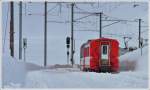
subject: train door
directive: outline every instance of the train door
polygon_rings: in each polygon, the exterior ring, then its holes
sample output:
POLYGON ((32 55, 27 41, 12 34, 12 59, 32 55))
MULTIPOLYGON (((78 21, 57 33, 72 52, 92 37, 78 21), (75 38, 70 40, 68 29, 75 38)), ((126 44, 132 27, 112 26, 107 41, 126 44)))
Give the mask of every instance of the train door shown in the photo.
POLYGON ((105 45, 101 45, 101 60, 100 58, 101 62, 101 66, 108 66, 109 64, 109 44, 103 44, 105 45))

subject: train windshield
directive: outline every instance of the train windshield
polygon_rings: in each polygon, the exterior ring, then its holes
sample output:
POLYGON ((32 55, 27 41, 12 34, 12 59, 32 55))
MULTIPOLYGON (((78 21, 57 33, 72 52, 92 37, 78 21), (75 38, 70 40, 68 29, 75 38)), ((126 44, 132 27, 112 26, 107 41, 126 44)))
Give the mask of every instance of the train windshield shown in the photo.
POLYGON ((108 45, 102 45, 101 48, 101 59, 108 59, 108 45))
POLYGON ((103 52, 102 52, 105 56, 107 53, 107 45, 104 45, 103 48, 103 52))

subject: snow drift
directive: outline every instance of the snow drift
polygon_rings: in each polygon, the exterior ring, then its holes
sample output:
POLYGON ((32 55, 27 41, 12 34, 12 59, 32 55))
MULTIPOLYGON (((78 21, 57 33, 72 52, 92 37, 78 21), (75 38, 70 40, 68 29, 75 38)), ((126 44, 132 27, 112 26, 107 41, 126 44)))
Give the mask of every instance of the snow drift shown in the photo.
POLYGON ((120 73, 115 74, 107 73, 103 73, 87 72, 83 72, 76 69, 78 68, 57 68, 59 67, 53 68, 49 68, 42 70, 37 71, 29 72, 27 76, 26 81, 25 87, 32 88, 147 88, 148 86, 148 47, 144 47, 143 49, 143 53, 142 57, 140 54, 140 50, 137 50, 126 54, 120 57, 121 70, 120 73), (122 71, 122 66, 125 70, 126 71, 122 71), (133 67, 130 67, 131 66, 133 67), (75 69, 77 70, 74 70, 75 69), (130 71, 127 71, 128 70, 130 71))
POLYGON ((130 72, 132 71, 126 72, 120 72, 119 74, 103 73, 88 72, 84 72, 72 70, 71 71, 68 67, 67 69, 63 68, 64 69, 60 68, 62 69, 52 69, 36 71, 28 73, 26 81, 26 83, 25 87, 30 88, 147 88, 148 86, 148 80, 147 76, 140 75, 135 72, 130 72))
POLYGON ((3 55, 2 60, 2 86, 5 87, 21 87, 25 82, 24 83, 26 75, 26 70, 25 63, 17 60, 13 58, 5 53, 7 55, 3 55))
POLYGON ((144 47, 143 50, 143 54, 141 57, 140 50, 140 49, 137 50, 126 54, 120 57, 120 63, 121 69, 120 73, 115 74, 107 73, 106 73, 84 72, 80 71, 78 67, 71 68, 70 66, 66 65, 54 65, 44 68, 40 66, 29 63, 26 63, 12 58, 8 55, 4 55, 3 58, 2 68, 3 82, 3 87, 15 87, 34 88, 147 88, 148 86, 148 47, 144 47), (126 70, 124 72, 122 68, 126 70))

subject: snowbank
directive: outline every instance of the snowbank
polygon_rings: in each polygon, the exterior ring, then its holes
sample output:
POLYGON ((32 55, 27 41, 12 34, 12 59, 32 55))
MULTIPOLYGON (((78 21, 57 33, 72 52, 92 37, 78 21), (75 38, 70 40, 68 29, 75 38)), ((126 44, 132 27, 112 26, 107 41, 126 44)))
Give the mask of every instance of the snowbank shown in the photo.
POLYGON ((103 73, 87 72, 83 72, 79 70, 76 69, 78 68, 63 68, 67 66, 63 66, 59 65, 48 67, 47 69, 43 69, 38 71, 29 72, 27 75, 25 87, 32 88, 147 88, 148 86, 148 47, 144 47, 143 49, 143 53, 142 57, 139 49, 135 51, 128 53, 120 57, 121 70, 122 70, 122 66, 125 70, 126 71, 120 71, 120 73, 115 74, 107 73, 103 73))
POLYGON ((17 60, 15 59, 14 59, 8 55, 6 54, 7 55, 3 55, 2 60, 2 86, 5 87, 22 87, 24 83, 26 75, 26 72, 25 63, 17 60))
POLYGON ((28 73, 26 81, 26 83, 25 87, 30 88, 147 88, 148 86, 148 78, 140 76, 135 72, 122 72, 117 74, 105 73, 86 72, 77 71, 73 70, 68 70, 64 68, 60 68, 62 69, 54 69, 44 70, 36 71, 28 73))
POLYGON ((44 68, 44 67, 31 63, 26 62, 26 70, 27 72, 39 70, 44 68))
MULTIPOLYGON (((148 52, 144 52, 144 55, 138 58, 138 62, 136 68, 136 70, 143 72, 147 72, 148 74, 148 59, 149 61, 148 56, 148 52)), ((148 51, 148 49, 149 48, 144 48, 147 49, 146 51, 148 51)))

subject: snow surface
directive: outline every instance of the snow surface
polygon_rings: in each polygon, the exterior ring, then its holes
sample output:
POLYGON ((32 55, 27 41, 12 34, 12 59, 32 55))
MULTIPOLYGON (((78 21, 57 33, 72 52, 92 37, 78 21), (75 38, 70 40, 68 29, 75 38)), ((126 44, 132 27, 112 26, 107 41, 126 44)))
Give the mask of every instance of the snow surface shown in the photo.
POLYGON ((28 63, 27 63, 8 57, 10 55, 4 54, 3 57, 3 65, 2 69, 3 77, 3 87, 6 88, 55 88, 147 88, 148 86, 148 48, 147 46, 143 48, 143 54, 141 57, 140 50, 140 49, 137 50, 126 54, 120 57, 120 64, 121 68, 124 64, 124 70, 120 69, 120 73, 114 73, 116 74, 110 73, 105 73, 87 72, 81 72, 77 66, 73 68, 72 69, 70 65, 54 65, 48 66, 45 68, 34 64, 28 63), (134 66, 134 70, 129 65, 131 64, 133 68, 134 66), (134 62, 134 63, 131 62, 135 61, 134 62))
POLYGON ((135 72, 122 72, 118 74, 104 73, 86 72, 70 72, 62 70, 57 70, 58 69, 54 70, 45 70, 32 72, 28 74, 26 82, 26 87, 33 88, 146 88, 148 85, 148 78, 141 75, 140 76, 135 72))
POLYGON ((2 58, 3 62, 2 60, 2 83, 3 81, 2 85, 3 84, 2 86, 7 87, 13 86, 14 87, 21 87, 23 86, 25 82, 23 81, 25 81, 26 73, 26 67, 24 62, 20 61, 18 61, 18 60, 11 57, 7 54, 5 53, 2 58))
POLYGON ((120 62, 121 68, 124 63, 125 65, 127 61, 128 62, 125 68, 125 69, 128 68, 127 70, 123 71, 121 69, 120 73, 113 74, 111 73, 104 73, 86 72, 82 72, 76 69, 77 70, 73 70, 76 68, 57 68, 35 71, 28 73, 26 81, 27 82, 25 86, 25 87, 40 88, 147 88, 148 86, 148 47, 144 47, 143 49, 143 53, 142 57, 140 54, 140 50, 139 49, 135 51, 131 52, 120 57, 120 62), (133 69, 127 65, 130 64, 130 63, 136 69, 133 69), (132 62, 130 61, 135 61, 135 63, 131 63, 132 62))
MULTIPOLYGON (((3 59, 2 68, 2 77, 3 87, 15 88, 22 87, 31 87, 35 88, 39 87, 50 88, 62 88, 60 87, 68 88, 72 87, 79 88, 114 88, 112 87, 119 88, 144 88, 148 87, 148 47, 143 48, 143 56, 140 55, 140 49, 126 54, 120 57, 120 67, 121 65, 120 73, 115 74, 107 73, 82 72, 77 68, 71 68, 67 66, 67 68, 63 68, 59 66, 55 65, 56 66, 50 66, 46 68, 43 68, 43 50, 44 46, 43 42, 44 38, 43 29, 43 17, 39 16, 27 16, 23 14, 24 22, 23 27, 23 37, 28 38, 28 46, 26 52, 27 59, 26 61, 31 63, 26 63, 13 58, 9 57, 7 50, 9 51, 9 28, 7 28, 6 33, 6 39, 3 52, 3 56, 2 61, 3 59), (34 62, 36 64, 30 64, 34 62)), ((66 47, 65 43, 66 36, 70 36, 70 23, 67 24, 49 23, 48 28, 48 65, 53 64, 66 64, 67 57, 66 56, 66 47)), ((146 22, 141 24, 144 26, 148 26, 148 3, 141 3, 137 8, 132 8, 131 3, 123 3, 117 8, 109 11, 107 7, 111 6, 115 8, 117 3, 116 2, 110 3, 108 2, 100 4, 103 6, 95 10, 97 8, 91 8, 87 5, 77 5, 84 10, 88 10, 90 12, 104 11, 105 14, 114 17, 125 19, 129 19, 133 20, 139 18, 143 18, 141 19, 146 22), (126 12, 123 11, 126 10, 126 12)), ((120 46, 122 47, 124 46, 123 42, 123 38, 118 36, 106 35, 109 34, 113 34, 129 36, 133 37, 129 42, 129 46, 138 46, 138 23, 119 23, 114 25, 103 30, 103 37, 113 38, 119 40, 120 46)), ((80 45, 84 43, 89 39, 100 37, 98 32, 75 32, 75 40, 76 52, 74 57, 76 62, 74 63, 79 63, 80 57, 79 58, 80 52, 80 45)), ((99 30, 98 23, 99 17, 89 17, 84 21, 94 21, 94 24, 76 24, 75 29, 85 29, 99 30)), ((15 23, 15 39, 14 43, 15 49, 15 57, 18 57, 18 41, 19 37, 18 18, 19 13, 14 13, 15 23)), ((63 8, 64 10, 61 16, 55 17, 56 15, 49 17, 49 20, 61 20, 63 21, 70 20, 70 13, 69 8, 63 8)), ((32 4, 26 7, 34 9, 27 13, 34 12, 43 12, 43 6, 36 6, 32 4)), ((3 3, 3 23, 7 23, 6 16, 9 3, 3 3)), ((147 28, 145 29, 142 28, 142 32, 146 30, 146 33, 142 33, 142 38, 148 38, 147 28)), ((19 11, 18 5, 19 4, 15 3, 15 8, 16 12, 19 11)), ((76 15, 76 18, 82 17, 82 15, 76 15)), ((50 8, 54 6, 50 5, 47 7, 50 8)), ((5 32, 3 28, 3 37, 5 32)), ((103 23, 104 25, 109 23, 103 23)))

